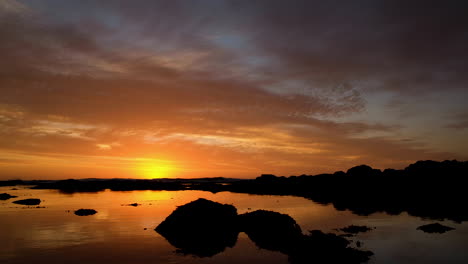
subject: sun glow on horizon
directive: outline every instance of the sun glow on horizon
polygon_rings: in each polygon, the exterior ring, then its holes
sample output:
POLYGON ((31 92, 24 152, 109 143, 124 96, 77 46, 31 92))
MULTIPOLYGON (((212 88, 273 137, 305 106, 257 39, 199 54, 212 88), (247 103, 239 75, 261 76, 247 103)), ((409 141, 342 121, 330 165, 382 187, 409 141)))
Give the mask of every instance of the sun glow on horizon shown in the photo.
POLYGON ((150 161, 146 161, 140 165, 138 167, 139 174, 143 177, 147 179, 168 178, 173 177, 175 172, 177 169, 173 163, 169 161, 155 160, 148 160, 150 161))

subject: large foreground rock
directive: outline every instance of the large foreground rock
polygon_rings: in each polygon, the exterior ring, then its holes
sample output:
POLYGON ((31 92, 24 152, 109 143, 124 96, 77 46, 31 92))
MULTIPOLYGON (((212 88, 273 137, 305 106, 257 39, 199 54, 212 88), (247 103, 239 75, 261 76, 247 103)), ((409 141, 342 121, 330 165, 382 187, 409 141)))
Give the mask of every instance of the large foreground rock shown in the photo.
POLYGON ((14 201, 12 202, 16 204, 27 205, 38 205, 42 202, 40 201, 42 200, 38 199, 30 198, 32 199, 27 199, 14 201))
POLYGON ((239 219, 241 231, 245 232, 249 237, 258 247, 270 250, 279 251, 286 251, 296 241, 303 235, 300 227, 293 218, 288 215, 276 212, 263 210, 258 210, 256 211, 240 215, 239 219))
POLYGON ((237 210, 233 205, 222 204, 204 199, 198 199, 182 206, 180 206, 159 225, 155 230, 164 237, 181 253, 186 254, 190 254, 201 257, 209 257, 221 252, 227 247, 233 247, 237 241, 238 231, 236 222, 237 218, 237 210))
POLYGON ((272 211, 259 210, 249 213, 243 214, 239 216, 240 230, 246 233, 251 240, 260 248, 281 252, 289 256, 289 262, 294 264, 311 263, 359 263, 367 261, 373 253, 368 251, 363 251, 347 247, 350 242, 343 238, 333 234, 326 234, 318 230, 311 231, 307 236, 303 234, 300 227, 293 218, 288 215, 272 211))
POLYGON ((320 231, 312 231, 309 235, 304 235, 295 220, 288 215, 270 211, 260 210, 240 215, 232 205, 225 205, 203 199, 200 199, 179 207, 157 227, 156 231, 166 238, 176 248, 178 252, 203 257, 212 256, 223 251, 227 247, 234 247, 239 232, 245 232, 252 241, 260 248, 276 251, 288 255, 290 263, 298 264, 307 263, 360 263, 368 260, 372 252, 359 250, 348 247, 349 241, 333 234, 325 234, 320 231))

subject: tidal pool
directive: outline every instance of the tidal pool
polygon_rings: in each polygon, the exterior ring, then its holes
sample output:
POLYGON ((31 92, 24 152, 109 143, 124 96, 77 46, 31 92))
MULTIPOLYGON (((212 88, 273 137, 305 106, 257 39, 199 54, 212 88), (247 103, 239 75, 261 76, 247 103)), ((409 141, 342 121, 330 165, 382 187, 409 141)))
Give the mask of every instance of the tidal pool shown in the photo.
POLYGON ((361 248, 373 251, 374 255, 368 263, 397 263, 401 264, 430 263, 466 263, 468 259, 468 224, 449 221, 437 221, 410 216, 405 213, 396 216, 383 213, 377 213, 367 216, 359 216, 347 211, 338 211, 331 205, 323 205, 300 197, 255 195, 225 192, 213 193, 201 191, 107 191, 92 193, 81 193, 67 194, 54 190, 36 190, 20 187, 16 191, 10 187, 0 187, 0 193, 8 193, 19 197, 0 202, 0 263, 128 263, 288 263, 288 257, 280 253, 258 248, 244 233, 240 233, 236 245, 212 257, 203 258, 178 254, 175 248, 154 230, 176 207, 200 198, 234 205, 240 213, 263 209, 287 214, 296 220, 304 232, 315 229, 339 234, 335 229, 354 224, 376 227, 373 231, 358 234, 349 239, 362 242, 361 248), (438 222, 456 229, 443 234, 428 234, 416 229, 419 225, 438 222), (41 207, 18 205, 11 202, 28 198, 38 198, 42 200, 41 207), (95 209, 98 213, 88 216, 77 216, 72 212, 81 208, 95 209), (128 205, 133 203, 141 204, 135 207, 128 205))

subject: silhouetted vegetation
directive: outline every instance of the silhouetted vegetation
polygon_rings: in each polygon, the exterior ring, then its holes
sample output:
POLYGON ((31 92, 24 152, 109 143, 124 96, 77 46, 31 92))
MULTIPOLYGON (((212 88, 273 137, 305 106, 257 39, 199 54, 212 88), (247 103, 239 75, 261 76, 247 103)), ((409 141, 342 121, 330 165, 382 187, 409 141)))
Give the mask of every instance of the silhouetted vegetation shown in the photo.
POLYGON ((74 212, 75 215, 82 216, 86 216, 93 215, 97 213, 97 211, 93 209, 79 209, 74 212))
MULTIPOLYGON (((340 171, 330 174, 292 176, 288 177, 265 174, 253 180, 241 180, 221 178, 144 180, 118 179, 103 180, 99 179, 52 181, 32 181, 28 182, 18 181, 17 184, 32 184, 39 189, 57 189, 63 192, 71 193, 76 192, 95 192, 107 189, 119 191, 134 190, 200 190, 214 192, 226 191, 252 194, 289 195, 304 197, 323 204, 333 204, 337 210, 349 210, 358 215, 367 215, 377 212, 385 212, 393 215, 407 212, 411 215, 438 220, 448 219, 459 222, 468 220, 468 212, 465 208, 464 201, 468 199, 465 187, 468 181, 468 162, 452 161, 419 161, 402 170, 387 169, 383 171, 362 165, 351 168, 346 172, 340 171)), ((2 184, 12 184, 11 180, 2 184)))
POLYGON ((456 229, 454 228, 442 225, 438 223, 433 223, 431 224, 423 225, 417 228, 417 230, 420 230, 427 233, 440 233, 440 234, 456 229))
POLYGON ((1 193, 0 196, 0 200, 7 200, 12 198, 16 198, 18 196, 14 196, 7 193, 1 193))
POLYGON ((465 190, 468 179, 468 162, 450 161, 439 162, 431 161, 419 161, 402 170, 385 169, 383 172, 364 165, 351 168, 346 172, 337 172, 333 174, 323 174, 314 176, 308 175, 285 177, 277 177, 273 175, 263 175, 254 180, 235 182, 226 188, 231 191, 256 194, 285 195, 292 195, 304 197, 323 204, 333 204, 337 210, 350 210, 357 215, 367 215, 377 212, 385 212, 393 215, 408 211, 410 215, 434 219, 448 219, 459 222, 468 220, 468 212, 464 201, 468 199, 468 194, 465 190))
POLYGON ((41 201, 40 199, 36 199, 32 198, 30 199, 25 199, 21 200, 13 201, 13 203, 23 205, 38 205, 42 202, 41 201))
POLYGON ((260 210, 240 215, 237 215, 237 210, 231 205, 225 205, 203 199, 199 199, 179 207, 160 224, 155 230, 163 236, 181 253, 203 257, 212 256, 223 251, 227 247, 234 247, 239 232, 245 232, 252 241, 260 248, 279 252, 288 255, 290 263, 310 263, 317 262, 340 263, 360 263, 368 260, 372 253, 368 251, 362 251, 348 247, 349 241, 333 234, 325 234, 319 230, 312 231, 307 235, 303 235, 301 229, 294 219, 288 215, 270 211, 260 210))

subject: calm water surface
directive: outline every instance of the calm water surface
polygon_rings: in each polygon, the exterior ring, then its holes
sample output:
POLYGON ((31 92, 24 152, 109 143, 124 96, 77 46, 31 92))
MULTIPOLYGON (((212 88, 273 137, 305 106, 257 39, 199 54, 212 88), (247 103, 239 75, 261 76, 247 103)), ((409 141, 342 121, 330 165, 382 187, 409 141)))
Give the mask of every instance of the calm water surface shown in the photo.
POLYGON ((340 228, 351 224, 375 226, 374 230, 351 239, 363 242, 363 248, 373 251, 375 255, 369 263, 461 263, 465 264, 468 260, 468 223, 461 224, 448 221, 442 222, 457 229, 444 234, 427 234, 415 229, 420 225, 435 222, 403 214, 396 216, 390 216, 382 213, 368 216, 357 216, 348 211, 338 211, 331 205, 322 205, 303 198, 287 196, 264 196, 223 192, 215 194, 199 191, 137 191, 64 194, 54 190, 33 190, 21 188, 14 190, 9 187, 0 187, 0 193, 6 192, 20 197, 0 202, 0 263, 164 263, 288 263, 286 256, 280 253, 257 248, 244 233, 240 233, 236 246, 210 258, 202 258, 175 254, 175 249, 153 229, 178 206, 199 198, 206 198, 217 202, 232 204, 242 213, 259 209, 270 210, 288 214, 295 219, 304 231, 318 229, 327 232, 335 232, 333 228, 340 228), (12 201, 26 198, 41 198, 43 208, 35 208, 13 204, 12 201), (73 211, 82 208, 91 208, 98 211, 96 215, 83 217, 74 215, 73 211), (137 207, 123 206, 135 202, 143 205, 137 207))

